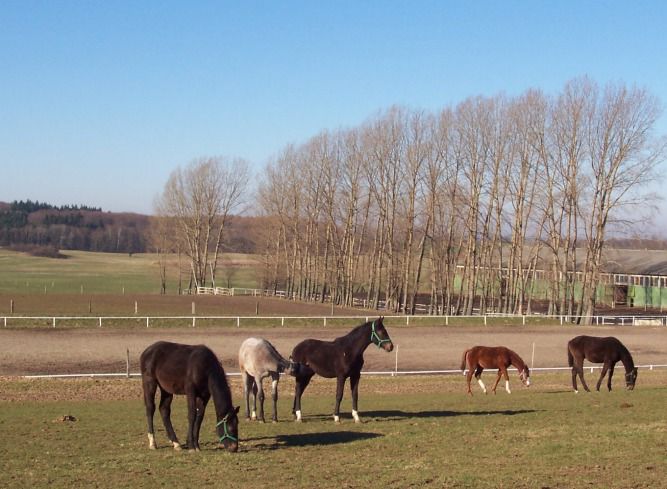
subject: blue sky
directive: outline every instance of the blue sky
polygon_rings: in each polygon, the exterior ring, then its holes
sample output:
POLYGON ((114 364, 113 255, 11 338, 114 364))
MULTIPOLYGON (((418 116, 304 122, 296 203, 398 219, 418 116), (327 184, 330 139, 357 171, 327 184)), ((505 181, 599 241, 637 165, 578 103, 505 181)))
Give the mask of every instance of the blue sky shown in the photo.
MULTIPOLYGON (((356 126, 380 110, 395 104, 433 111, 475 95, 518 94, 532 87, 556 94, 569 79, 586 74, 600 84, 618 81, 646 88, 667 104, 667 2, 566 1, 411 1, 251 2, 51 1, 3 0, 0 11, 0 201, 32 199, 57 204, 85 204, 113 211, 152 212, 153 201, 174 169, 199 156, 225 155, 249 159, 258 173, 269 158, 290 142, 301 143, 321 130, 356 126)), ((667 134, 667 115, 657 125, 658 133, 667 134)))

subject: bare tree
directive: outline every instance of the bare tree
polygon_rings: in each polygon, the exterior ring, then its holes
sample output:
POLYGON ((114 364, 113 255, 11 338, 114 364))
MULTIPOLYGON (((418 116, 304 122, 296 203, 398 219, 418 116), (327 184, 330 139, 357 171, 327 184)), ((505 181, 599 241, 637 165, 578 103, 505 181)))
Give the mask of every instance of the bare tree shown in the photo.
POLYGON ((214 283, 221 254, 225 227, 229 215, 238 210, 244 201, 249 179, 249 168, 246 160, 216 157, 195 159, 183 169, 179 168, 172 172, 156 205, 157 215, 173 219, 178 234, 175 239, 180 239, 184 244, 184 253, 189 257, 194 286, 205 286, 208 275, 214 283))

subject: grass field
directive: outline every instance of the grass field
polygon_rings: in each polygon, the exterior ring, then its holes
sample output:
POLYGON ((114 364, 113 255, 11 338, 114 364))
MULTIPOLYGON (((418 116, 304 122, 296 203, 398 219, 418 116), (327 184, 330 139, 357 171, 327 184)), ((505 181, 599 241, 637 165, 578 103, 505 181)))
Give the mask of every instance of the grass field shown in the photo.
MULTIPOLYGON (((153 254, 137 254, 99 253, 76 251, 62 251, 68 258, 62 259, 36 257, 0 248, 0 292, 10 292, 28 294, 158 294, 160 290, 159 270, 157 256, 153 254)), ((221 285, 226 286, 227 278, 234 287, 257 287, 257 278, 256 265, 250 256, 237 254, 225 254, 218 279, 221 285)), ((167 272, 167 292, 173 294, 177 292, 178 270, 176 257, 171 257, 167 272)), ((187 264, 184 258, 183 264, 184 274, 182 278, 184 288, 188 285, 187 264)))
MULTIPOLYGON (((282 382, 279 424, 240 423, 241 447, 237 455, 215 449, 212 405, 202 429, 202 453, 175 452, 167 446, 161 423, 157 420, 159 450, 149 452, 138 380, 29 381, 14 379, 0 379, 0 461, 0 487, 132 488, 186 486, 192 487, 365 488, 374 487, 517 488, 664 488, 667 474, 667 421, 664 415, 667 373, 657 371, 645 374, 635 391, 616 390, 610 393, 572 394, 567 374, 534 374, 534 386, 528 389, 517 386, 512 394, 464 396, 463 377, 362 378, 360 405, 364 424, 354 424, 349 415, 349 394, 344 398, 343 409, 348 414, 338 426, 331 419, 334 383, 322 379, 316 380, 303 397, 304 424, 291 422, 290 378, 282 382), (75 422, 61 420, 64 415, 75 416, 75 422)), ((185 438, 185 403, 181 397, 174 402, 173 418, 177 434, 185 438)), ((233 388, 235 403, 240 404, 240 384, 235 379, 233 388)))

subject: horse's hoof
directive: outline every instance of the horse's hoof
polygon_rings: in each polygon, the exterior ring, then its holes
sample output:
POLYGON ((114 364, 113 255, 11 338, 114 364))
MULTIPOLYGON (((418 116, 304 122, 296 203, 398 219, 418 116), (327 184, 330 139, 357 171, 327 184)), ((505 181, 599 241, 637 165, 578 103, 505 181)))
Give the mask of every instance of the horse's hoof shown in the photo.
POLYGON ((262 424, 266 423, 265 422, 265 420, 263 419, 259 419, 258 422, 262 424))
POLYGON ((149 445, 149 449, 152 450, 156 450, 157 448, 157 446, 155 445, 149 445))
POLYGON ((340 417, 338 415, 334 415, 334 422, 338 424, 340 424, 340 417))
POLYGON ((177 451, 181 451, 182 449, 181 445, 177 442, 172 442, 174 450, 177 451))
POLYGON ((579 391, 575 389, 574 392, 576 394, 580 393, 579 392, 579 391))

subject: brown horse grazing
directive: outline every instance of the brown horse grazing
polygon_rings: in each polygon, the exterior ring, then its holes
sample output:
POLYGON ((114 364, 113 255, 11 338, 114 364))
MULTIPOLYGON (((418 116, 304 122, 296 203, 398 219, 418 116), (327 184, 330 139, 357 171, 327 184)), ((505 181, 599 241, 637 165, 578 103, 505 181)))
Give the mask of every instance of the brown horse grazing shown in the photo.
POLYGON ((247 338, 241 345, 239 352, 239 367, 243 377, 245 410, 246 419, 259 419, 261 423, 265 422, 264 413, 264 402, 265 396, 262 382, 265 377, 272 377, 273 422, 277 422, 278 383, 282 372, 286 371, 289 375, 296 376, 300 365, 284 358, 268 340, 260 338, 247 338), (253 401, 252 418, 251 417, 249 402, 251 391, 253 395, 253 401), (256 415, 257 402, 259 398, 259 411, 256 415))
POLYGON ((568 364, 572 369, 572 384, 574 391, 578 392, 576 377, 578 375, 586 391, 590 392, 583 376, 583 363, 585 359, 593 363, 603 363, 601 375, 595 388, 599 391, 603 379, 608 372, 607 390, 611 391, 611 383, 615 365, 619 360, 623 363, 626 372, 625 376, 626 388, 630 390, 634 389, 638 371, 634 364, 633 358, 627 348, 616 337, 594 337, 582 335, 574 338, 568 342, 568 364))
POLYGON ((177 451, 181 449, 170 419, 171 405, 174 394, 187 395, 188 417, 187 447, 191 450, 199 451, 199 433, 208 400, 213 397, 217 420, 216 429, 220 444, 230 451, 236 452, 238 448, 238 407, 234 408, 230 391, 224 371, 218 359, 210 349, 202 345, 188 345, 159 341, 148 347, 140 356, 140 364, 148 429, 149 448, 156 449, 153 422, 155 407, 155 394, 158 386, 161 394, 159 409, 168 437, 177 451))
POLYGON ((463 354, 460 368, 464 373, 467 366, 467 391, 472 397, 471 384, 473 373, 485 395, 488 392, 481 378, 482 371, 486 368, 498 369, 497 379, 492 389, 495 395, 497 386, 502 376, 505 376, 505 384, 507 393, 511 393, 509 385, 509 377, 506 369, 512 364, 518 371, 521 380, 526 387, 530 386, 530 373, 529 369, 519 355, 507 348, 502 346, 494 347, 476 346, 467 350, 463 354))
POLYGON ((356 423, 360 422, 357 407, 359 381, 364 361, 363 355, 367 347, 372 343, 388 352, 393 351, 393 344, 383 324, 383 316, 376 320, 367 322, 355 328, 346 335, 331 341, 324 341, 313 339, 306 339, 295 346, 291 355, 292 360, 302 364, 296 376, 296 381, 293 411, 296 421, 301 421, 301 397, 312 377, 316 374, 326 378, 337 378, 336 400, 334 414, 334 422, 340 422, 339 411, 346 380, 349 376, 352 398, 352 415, 356 423))

